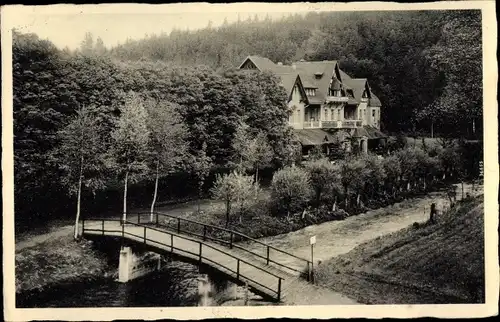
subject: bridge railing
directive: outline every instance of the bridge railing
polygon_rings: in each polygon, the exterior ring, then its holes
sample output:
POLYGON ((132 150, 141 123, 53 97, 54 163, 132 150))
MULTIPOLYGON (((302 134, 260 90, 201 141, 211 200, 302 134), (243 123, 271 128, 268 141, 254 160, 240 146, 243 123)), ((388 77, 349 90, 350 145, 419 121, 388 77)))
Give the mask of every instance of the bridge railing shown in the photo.
POLYGON ((150 213, 136 213, 138 223, 148 224, 167 228, 178 233, 182 233, 199 238, 205 241, 207 240, 227 246, 230 248, 236 248, 253 255, 266 261, 267 266, 271 263, 287 269, 296 273, 303 274, 305 266, 308 272, 312 266, 310 261, 290 253, 286 251, 272 246, 239 232, 229 229, 200 222, 193 220, 158 212, 154 212, 152 221, 150 213), (259 246, 257 249, 260 253, 245 247, 245 243, 253 243, 259 246), (301 264, 297 267, 285 263, 287 259, 292 259, 301 264), (281 256, 285 261, 277 259, 277 256, 281 256))
POLYGON ((193 259, 198 259, 201 265, 204 260, 233 276, 238 280, 245 280, 256 289, 263 288, 265 293, 269 294, 269 292, 276 297, 277 301, 281 301, 282 289, 282 282, 284 278, 266 270, 261 267, 211 245, 207 244, 202 241, 171 232, 138 223, 128 221, 121 225, 120 229, 116 229, 116 225, 111 228, 106 228, 105 222, 118 222, 123 223, 120 219, 94 218, 90 219, 82 219, 82 235, 89 232, 94 232, 98 234, 106 235, 106 233, 112 233, 117 234, 123 238, 127 236, 136 241, 151 246, 163 246, 164 249, 173 253, 175 251, 185 254, 193 259), (242 273, 240 268, 244 264, 250 266, 276 279, 276 288, 269 287, 242 273), (203 255, 203 248, 212 250, 236 260, 236 269, 224 265, 220 262, 203 255), (197 244, 199 250, 197 253, 178 247, 174 246, 174 237, 179 239, 197 244), (148 231, 155 231, 167 236, 170 243, 166 243, 154 239, 148 238, 148 231), (139 235, 126 230, 126 225, 138 227, 143 229, 143 233, 139 235), (89 227, 88 222, 96 222, 99 224, 89 227))

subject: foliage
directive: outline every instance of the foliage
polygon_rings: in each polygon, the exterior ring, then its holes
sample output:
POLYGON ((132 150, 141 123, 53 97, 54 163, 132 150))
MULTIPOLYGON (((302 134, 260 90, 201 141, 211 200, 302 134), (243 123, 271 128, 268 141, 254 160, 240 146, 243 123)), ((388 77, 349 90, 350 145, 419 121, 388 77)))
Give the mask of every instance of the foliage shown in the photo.
POLYGON ((158 162, 162 173, 164 175, 177 171, 185 166, 184 162, 188 153, 186 144, 187 131, 178 112, 178 106, 174 103, 160 101, 155 99, 150 98, 145 101, 145 106, 148 116, 147 121, 147 125, 150 135, 150 155, 154 163, 158 162))
POLYGON ((340 181, 340 172, 337 167, 332 164, 326 159, 321 159, 309 162, 305 165, 305 169, 308 171, 312 188, 315 194, 315 201, 318 206, 321 201, 322 195, 337 195, 339 190, 338 188, 338 184, 340 181))
POLYGON ((481 14, 479 10, 469 10, 445 13, 442 18, 443 22, 442 33, 439 41, 427 50, 426 54, 433 68, 444 75, 444 87, 437 98, 424 109, 416 113, 419 119, 432 122, 439 128, 442 135, 469 135, 481 129, 474 129, 481 125, 482 113, 482 61, 481 30, 481 14))
POLYGON ((149 169, 147 164, 149 148, 149 131, 147 127, 147 114, 141 97, 132 92, 127 95, 125 104, 122 108, 115 130, 110 134, 114 144, 110 148, 109 158, 108 159, 109 165, 120 177, 124 178, 124 191, 123 220, 126 220, 127 190, 129 182, 136 182, 146 174, 149 169))
POLYGON ((230 220, 231 210, 234 203, 239 213, 241 222, 241 216, 243 213, 256 197, 259 191, 258 184, 254 182, 252 177, 243 175, 237 172, 233 172, 225 175, 217 175, 214 185, 211 190, 213 199, 224 201, 226 209, 226 221, 225 226, 228 227, 230 220))
POLYGON ((304 170, 298 167, 293 166, 281 169, 274 173, 271 185, 271 194, 272 198, 276 204, 277 211, 284 211, 287 215, 287 217, 294 212, 299 211, 305 206, 309 199, 311 194, 310 178, 308 173, 304 170))
POLYGON ((84 106, 79 110, 68 125, 58 133, 60 140, 60 144, 51 156, 56 158, 61 170, 61 182, 68 188, 68 192, 72 195, 76 195, 79 178, 82 177, 82 185, 94 192, 99 189, 102 189, 105 185, 105 173, 104 154, 107 147, 103 142, 104 130, 95 115, 94 109, 84 106))

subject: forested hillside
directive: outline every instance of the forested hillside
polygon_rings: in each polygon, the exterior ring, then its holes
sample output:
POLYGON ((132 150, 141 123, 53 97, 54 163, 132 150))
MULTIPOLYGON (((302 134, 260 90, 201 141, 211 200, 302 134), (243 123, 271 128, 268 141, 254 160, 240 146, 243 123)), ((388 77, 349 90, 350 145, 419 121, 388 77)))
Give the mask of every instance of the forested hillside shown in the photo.
POLYGON ((481 19, 479 11, 416 11, 412 12, 346 12, 312 13, 290 16, 279 21, 251 19, 215 28, 209 25, 205 29, 194 32, 175 30, 168 34, 151 35, 142 40, 130 41, 111 49, 111 55, 119 59, 165 61, 185 65, 201 64, 220 69, 238 66, 247 55, 261 55, 277 62, 288 63, 302 59, 311 60, 339 60, 342 69, 355 77, 368 78, 371 86, 383 103, 382 126, 387 132, 412 131, 414 121, 420 121, 416 128, 430 134, 430 119, 435 119, 434 131, 441 134, 463 128, 470 135, 473 130, 472 120, 476 121, 475 132, 480 133, 482 100, 481 77, 482 73, 481 38, 481 19))
MULTIPOLYGON (((154 35, 141 40, 131 41, 114 48, 107 48, 98 35, 87 34, 78 51, 60 50, 49 41, 39 39, 36 35, 13 32, 14 142, 16 224, 19 218, 31 220, 66 212, 74 206, 66 198, 80 181, 83 199, 93 198, 86 208, 100 203, 115 207, 130 169, 132 181, 154 183, 154 178, 169 179, 170 187, 181 181, 183 186, 170 190, 181 196, 201 188, 210 173, 232 170, 240 158, 234 143, 235 134, 244 127, 242 138, 256 146, 270 146, 272 153, 269 163, 257 167, 274 169, 290 163, 298 155, 289 123, 286 95, 274 76, 266 73, 247 73, 234 70, 246 55, 257 54, 285 63, 304 58, 309 60, 340 59, 341 68, 355 77, 366 77, 383 104, 382 127, 387 132, 413 132, 424 129, 427 134, 432 120, 435 134, 462 137, 474 131, 481 134, 482 98, 480 12, 426 12, 314 13, 275 21, 255 19, 191 32, 174 31, 168 35, 154 35), (164 110, 176 112, 186 135, 169 132, 172 119, 164 110), (157 152, 168 147, 151 144, 166 141, 177 143, 174 150, 187 149, 181 156, 157 152), (146 151, 127 161, 116 148, 122 144, 131 144, 131 151, 146 151), (144 133, 144 142, 133 141, 139 136, 130 134, 144 133), (99 148, 97 152, 88 144, 92 140, 99 148), (106 194, 95 194, 101 188, 106 188, 106 194), (159 162, 158 157, 167 158, 167 162, 159 162), (136 118, 123 120, 125 114, 136 118), (163 125, 162 133, 154 132, 163 125)), ((140 185, 129 194, 139 200, 147 200, 153 192, 140 185)))

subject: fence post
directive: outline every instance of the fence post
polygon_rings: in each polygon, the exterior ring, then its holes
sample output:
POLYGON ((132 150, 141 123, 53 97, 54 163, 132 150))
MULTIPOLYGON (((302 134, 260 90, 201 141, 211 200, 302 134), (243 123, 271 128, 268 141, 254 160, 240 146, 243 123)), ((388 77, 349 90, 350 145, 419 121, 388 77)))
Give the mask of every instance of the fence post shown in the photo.
POLYGON ((104 237, 104 218, 102 221, 102 234, 104 237))
POLYGON ((237 259, 237 280, 239 280, 240 268, 240 261, 241 260, 237 259))
POLYGON ((277 293, 278 297, 278 301, 282 300, 281 299, 281 279, 282 281, 281 277, 279 277, 278 286, 278 295, 277 293))
POLYGON ((122 225, 121 224, 122 228, 122 241, 124 238, 124 227, 126 226, 122 225))
POLYGON ((173 253, 173 236, 171 233, 170 237, 171 235, 171 253, 173 253))
POLYGON ((233 237, 233 233, 231 230, 230 237, 230 249, 232 249, 233 237))
POLYGON ((140 213, 137 214, 138 224, 140 224, 140 213))
POLYGON ((144 227, 144 244, 146 244, 146 238, 147 240, 146 235, 146 227, 144 227))
POLYGON ((199 243, 199 266, 201 267, 199 267, 201 270, 202 258, 202 243, 199 243))
POLYGON ((206 232, 207 228, 206 230, 207 226, 205 225, 203 225, 204 229, 203 230, 203 239, 205 242, 206 238, 206 232))
POLYGON ((156 225, 158 228, 159 224, 159 215, 160 214, 156 213, 156 225))
POLYGON ((267 246, 267 264, 265 265, 269 265, 269 258, 270 252, 270 248, 271 247, 267 246))
POLYGON ((82 237, 83 237, 85 229, 85 219, 82 219, 82 237))
POLYGON ((311 262, 307 261, 307 281, 310 281, 310 275, 311 277, 310 268, 310 263, 311 262))
POLYGON ((178 219, 178 226, 177 224, 178 228, 177 226, 178 230, 177 228, 179 234, 180 232, 180 218, 176 218, 178 219))

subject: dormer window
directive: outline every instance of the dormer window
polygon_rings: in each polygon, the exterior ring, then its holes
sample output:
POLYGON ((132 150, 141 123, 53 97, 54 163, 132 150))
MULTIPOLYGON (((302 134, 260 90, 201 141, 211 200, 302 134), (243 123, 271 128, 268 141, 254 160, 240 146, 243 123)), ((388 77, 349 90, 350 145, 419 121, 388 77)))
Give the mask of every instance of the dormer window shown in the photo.
POLYGON ((323 73, 321 72, 317 72, 314 74, 316 79, 321 79, 323 75, 323 73))
POLYGON ((368 94, 366 90, 364 90, 362 96, 362 98, 368 98, 368 94))
POLYGON ((337 89, 331 89, 330 87, 329 92, 329 96, 337 97, 341 97, 342 95, 341 90, 337 89))
POLYGON ((354 98, 354 95, 352 90, 347 90, 347 94, 350 98, 354 98))

